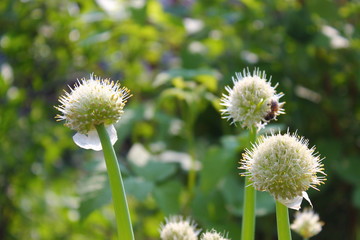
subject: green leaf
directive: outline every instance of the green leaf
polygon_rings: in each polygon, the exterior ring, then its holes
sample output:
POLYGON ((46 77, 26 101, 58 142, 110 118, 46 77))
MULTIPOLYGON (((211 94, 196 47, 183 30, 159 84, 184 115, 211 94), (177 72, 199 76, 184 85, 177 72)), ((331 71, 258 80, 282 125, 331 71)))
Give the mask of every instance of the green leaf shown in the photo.
POLYGON ((175 163, 170 163, 160 162, 151 160, 144 166, 140 166, 133 164, 133 169, 134 171, 137 175, 142 177, 147 180, 155 182, 164 180, 165 179, 174 173, 177 169, 177 167, 175 163))
POLYGON ((79 204, 80 220, 82 221, 86 219, 92 212, 107 204, 111 203, 111 191, 109 186, 109 182, 106 170, 104 167, 102 162, 103 160, 96 158, 88 161, 84 164, 84 168, 88 173, 85 178, 81 180, 78 189, 80 197, 80 206, 79 204))
POLYGON ((126 192, 126 194, 132 195, 137 199, 140 201, 143 200, 150 194, 154 187, 154 185, 152 182, 148 182, 141 178, 135 177, 131 177, 124 179, 124 184, 126 192))
POLYGON ((121 144, 127 136, 131 135, 133 129, 135 124, 140 121, 144 120, 145 105, 141 104, 130 104, 132 105, 128 106, 122 117, 121 121, 118 122, 115 126, 118 131, 117 132, 119 141, 117 141, 121 144))
POLYGON ((98 33, 97 33, 89 37, 81 42, 80 45, 85 46, 89 46, 101 43, 107 41, 111 36, 111 32, 109 31, 104 31, 106 32, 98 33))
POLYGON ((272 196, 267 192, 263 192, 257 191, 256 202, 256 215, 259 216, 264 216, 270 213, 276 212, 275 211, 275 201, 273 196, 272 196))
POLYGON ((198 75, 196 78, 196 80, 206 87, 208 91, 215 92, 217 89, 217 80, 214 76, 210 75, 198 75))
POLYGON ((227 209, 225 209, 226 205, 225 206, 224 198, 220 195, 218 190, 213 190, 212 192, 206 193, 199 191, 197 193, 192 203, 192 206, 194 218, 199 219, 204 222, 223 221, 224 221, 227 215, 227 209))
POLYGON ((84 220, 94 211, 105 205, 110 203, 111 201, 111 192, 108 181, 105 181, 102 188, 99 189, 95 191, 88 192, 87 194, 83 195, 80 204, 79 208, 80 216, 80 221, 84 220))
MULTIPOLYGON (((244 187, 244 183, 239 180, 240 176, 236 176, 232 175, 234 176, 229 176, 225 178, 222 182, 221 188, 221 192, 224 197, 226 203, 226 207, 228 211, 237 216, 242 216, 243 212, 243 207, 244 187)), ((264 192, 256 191, 256 216, 263 216, 270 213, 274 212, 275 208, 274 209, 275 203, 274 199, 268 192, 264 192)))
POLYGON ((355 189, 355 190, 352 197, 353 197, 353 202, 356 208, 357 207, 359 210, 360 206, 360 185, 358 185, 355 189))
POLYGON ((230 175, 229 174, 221 183, 221 192, 225 200, 226 204, 227 211, 228 211, 237 216, 242 216, 243 208, 244 185, 244 181, 240 182, 240 176, 230 175))
POLYGON ((243 131, 238 135, 237 136, 231 135, 226 135, 222 137, 221 138, 221 144, 224 149, 227 149, 227 151, 238 152, 239 152, 246 148, 250 146, 249 139, 249 132, 247 131, 243 131))
POLYGON ((198 78, 198 81, 203 83, 211 90, 215 90, 217 86, 215 86, 216 80, 215 75, 216 77, 216 73, 214 70, 210 69, 173 69, 168 71, 160 73, 156 78, 155 82, 154 83, 155 86, 159 86, 168 83, 172 80, 178 78, 182 78, 185 80, 191 79, 198 78), (204 83, 205 80, 210 80, 210 83, 204 83))
POLYGON ((179 77, 182 77, 186 79, 190 79, 201 75, 215 76, 215 71, 210 69, 173 69, 166 72, 170 75, 168 76, 171 78, 179 77))
POLYGON ((177 181, 168 181, 163 184, 155 187, 154 190, 154 197, 159 207, 165 215, 169 215, 174 214, 179 212, 180 208, 180 194, 182 189, 182 185, 177 181))
POLYGON ((209 149, 202 161, 202 165, 203 167, 200 173, 200 187, 202 191, 207 192, 211 191, 213 189, 218 185, 220 180, 225 176, 229 175, 230 172, 234 172, 232 170, 236 168, 236 165, 238 161, 236 157, 235 152, 223 149, 217 147, 213 147, 209 149))
POLYGON ((358 186, 360 186, 360 180, 359 176, 360 162, 357 156, 352 156, 354 157, 343 158, 342 161, 337 161, 336 167, 334 167, 334 169, 339 176, 348 182, 358 186))

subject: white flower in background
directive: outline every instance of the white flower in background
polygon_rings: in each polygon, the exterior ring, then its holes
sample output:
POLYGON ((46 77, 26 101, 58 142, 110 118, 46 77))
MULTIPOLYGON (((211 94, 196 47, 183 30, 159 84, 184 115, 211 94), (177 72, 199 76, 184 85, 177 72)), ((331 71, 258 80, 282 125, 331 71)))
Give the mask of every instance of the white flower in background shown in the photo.
MULTIPOLYGON (((129 4, 125 1, 111 0, 96 0, 96 2, 99 6, 101 8, 108 14, 113 18, 118 20, 122 20, 128 18, 130 13, 129 12, 127 9, 128 5, 129 4)), ((97 19, 93 19, 92 21, 96 20, 97 19)))
POLYGON ((323 34, 329 38, 331 47, 335 49, 344 48, 346 48, 350 46, 349 40, 346 38, 340 35, 339 31, 336 29, 330 26, 326 25, 323 25, 321 30, 323 34))
POLYGON ((200 31, 204 28, 204 24, 202 20, 195 19, 189 18, 185 18, 183 21, 183 23, 185 27, 187 33, 189 34, 193 34, 200 31))
POLYGON ((321 231, 324 224, 319 218, 319 215, 313 212, 313 210, 306 208, 304 211, 295 213, 295 217, 294 221, 291 225, 291 229, 298 233, 300 235, 304 238, 307 239, 316 235, 321 231))
POLYGON ((228 91, 228 95, 223 94, 221 101, 221 104, 226 108, 221 110, 223 117, 235 124, 240 123, 242 127, 250 128, 255 126, 259 129, 263 128, 270 120, 275 119, 279 114, 283 114, 284 112, 282 108, 284 104, 279 102, 279 99, 284 95, 281 93, 277 95, 275 90, 276 86, 272 87, 271 82, 266 80, 266 76, 265 71, 261 72, 256 68, 252 74, 244 68, 243 73, 236 73, 236 77, 233 77, 234 88, 227 86, 224 88, 228 91))
POLYGON ((101 79, 91 74, 89 79, 83 78, 75 84, 74 88, 69 87, 71 91, 66 93, 59 98, 59 101, 62 105, 54 107, 63 114, 55 116, 59 121, 64 120, 67 127, 78 132, 73 137, 74 142, 79 146, 86 149, 92 149, 98 151, 102 149, 99 137, 94 126, 101 124, 105 125, 109 135, 112 145, 117 141, 117 135, 113 124, 119 120, 123 114, 123 108, 129 97, 131 96, 128 89, 124 87, 121 88, 119 83, 111 81, 108 79, 101 79))
POLYGON ((186 171, 190 171, 192 169, 196 171, 198 171, 202 168, 201 163, 201 162, 197 160, 193 160, 189 154, 183 152, 179 152, 168 150, 169 151, 164 151, 156 157, 161 161, 166 162, 172 162, 179 163, 182 169, 186 171))
POLYGON ((228 240, 230 239, 226 238, 219 233, 214 230, 211 230, 206 232, 201 235, 200 240, 228 240))
POLYGON ((197 240, 197 237, 200 231, 196 229, 196 224, 192 221, 189 219, 185 219, 181 216, 173 216, 167 219, 166 218, 166 223, 160 226, 160 238, 163 240, 197 240))
POLYGON ((198 41, 194 41, 190 43, 188 47, 189 52, 195 54, 205 54, 207 50, 207 47, 206 49, 205 45, 198 41))
POLYGON ((258 62, 259 60, 259 59, 258 55, 252 52, 245 50, 241 52, 240 55, 242 59, 251 64, 254 64, 258 62))
POLYGON ((269 192, 275 199, 289 208, 299 210, 303 197, 311 204, 310 200, 306 192, 310 187, 319 190, 314 186, 322 184, 326 180, 324 176, 317 176, 318 173, 325 175, 319 154, 314 154, 316 147, 308 148, 308 141, 303 138, 296 135, 287 133, 283 135, 279 134, 275 135, 265 136, 260 136, 257 143, 253 146, 251 150, 247 149, 243 156, 240 169, 247 170, 241 175, 249 176, 253 186, 256 190, 269 192))

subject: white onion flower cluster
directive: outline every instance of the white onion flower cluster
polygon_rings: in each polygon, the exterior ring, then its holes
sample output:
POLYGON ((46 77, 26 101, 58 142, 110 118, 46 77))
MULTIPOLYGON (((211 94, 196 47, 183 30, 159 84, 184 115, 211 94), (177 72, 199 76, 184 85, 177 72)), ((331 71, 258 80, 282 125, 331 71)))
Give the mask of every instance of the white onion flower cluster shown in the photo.
POLYGON ((214 230, 210 230, 212 231, 207 231, 201 235, 200 240, 229 240, 229 239, 224 237, 223 235, 219 233, 214 230))
POLYGON ((318 214, 314 213, 313 209, 306 208, 304 211, 295 213, 295 217, 294 222, 290 225, 291 229, 298 233, 300 235, 305 239, 307 239, 316 235, 321 232, 322 228, 324 224, 320 219, 318 214))
POLYGON ((250 73, 249 69, 244 69, 243 72, 236 73, 236 77, 233 77, 233 88, 226 86, 225 88, 229 95, 223 94, 221 101, 221 105, 225 107, 225 108, 221 110, 222 115, 233 124, 239 123, 244 128, 249 128, 256 127, 259 129, 263 128, 270 120, 276 119, 277 116, 284 113, 283 107, 284 103, 280 103, 279 99, 284 95, 281 93, 277 95, 275 89, 277 85, 273 87, 271 86, 271 82, 266 80, 266 76, 265 72, 260 72, 258 68, 254 70, 253 74, 250 73))
POLYGON ((166 223, 160 226, 160 236, 161 240, 196 240, 198 239, 198 235, 201 231, 196 228, 196 224, 191 220, 189 218, 185 219, 181 216, 170 216, 172 217, 165 219, 166 223))
POLYGON ((91 74, 89 79, 84 78, 77 82, 73 88, 69 87, 71 91, 67 92, 58 99, 61 105, 54 107, 63 114, 55 116, 59 121, 64 120, 66 126, 73 130, 77 131, 73 138, 76 144, 85 149, 101 150, 102 149, 100 141, 95 128, 96 125, 104 124, 106 127, 113 145, 117 139, 116 131, 113 125, 115 123, 120 119, 123 114, 123 109, 129 97, 131 97, 129 90, 125 87, 121 87, 119 83, 111 81, 108 79, 102 79, 91 74))
MULTIPOLYGON (((160 226, 160 236, 161 240, 198 240, 198 236, 202 229, 197 229, 196 223, 188 218, 185 219, 181 216, 171 216, 170 218, 166 218, 165 223, 160 226)), ((207 231, 201 234, 200 240, 229 240, 219 233, 212 229, 211 231, 207 231)))
POLYGON ((280 133, 267 136, 260 136, 257 142, 251 150, 246 150, 241 161, 241 168, 247 171, 241 175, 249 176, 251 183, 256 190, 269 192, 277 200, 289 208, 299 210, 303 197, 311 204, 310 200, 306 192, 309 188, 313 188, 317 190, 316 186, 322 184, 326 180, 324 176, 317 176, 317 173, 324 175, 322 160, 315 152, 315 147, 308 149, 308 140, 293 134, 287 133, 282 136, 280 133))

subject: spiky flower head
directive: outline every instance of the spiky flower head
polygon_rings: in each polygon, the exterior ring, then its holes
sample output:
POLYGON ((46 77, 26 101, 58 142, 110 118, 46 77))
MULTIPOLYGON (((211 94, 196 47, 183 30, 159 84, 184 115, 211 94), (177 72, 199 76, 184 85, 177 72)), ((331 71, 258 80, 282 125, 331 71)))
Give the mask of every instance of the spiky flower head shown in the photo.
POLYGON ((226 108, 221 110, 223 117, 230 121, 233 124, 240 123, 243 128, 251 128, 256 126, 259 129, 263 128, 267 123, 279 115, 284 113, 283 107, 284 103, 278 101, 284 94, 276 94, 275 89, 277 85, 273 87, 271 85, 271 80, 267 81, 265 71, 262 72, 256 67, 252 75, 248 69, 244 69, 243 73, 239 72, 232 78, 234 86, 232 88, 228 86, 225 87, 229 95, 223 94, 221 100, 221 104, 226 108))
MULTIPOLYGON (((95 131, 95 126, 98 125, 103 124, 107 126, 108 132, 114 134, 115 128, 114 130, 113 124, 119 120, 123 114, 123 109, 127 100, 131 96, 127 87, 120 87, 119 83, 98 77, 91 74, 89 79, 84 78, 77 82, 73 88, 69 87, 71 91, 66 93, 59 98, 60 105, 54 107, 63 114, 55 116, 59 121, 64 120, 67 127, 78 132, 74 137, 74 141, 81 147, 86 148, 90 148, 96 150, 100 150, 99 148, 100 141, 96 140, 97 134, 95 131), (93 142, 97 142, 96 144, 98 147, 92 148, 93 142)), ((111 140, 115 139, 114 136, 110 135, 111 140)))
POLYGON ((200 231, 196 229, 196 224, 192 221, 189 218, 185 219, 181 216, 173 216, 171 217, 166 219, 166 223, 161 225, 160 228, 160 238, 163 240, 197 240, 197 237, 200 231))
POLYGON ((226 238, 222 235, 214 230, 210 230, 212 231, 207 231, 201 235, 200 240, 228 240, 230 239, 226 238))
POLYGON ((313 209, 305 208, 305 210, 301 212, 300 211, 295 213, 295 217, 294 221, 291 225, 291 229, 298 233, 300 235, 305 239, 307 239, 316 235, 321 231, 324 224, 320 219, 318 214, 314 213, 313 209))
POLYGON ((253 145, 251 150, 246 150, 241 161, 241 168, 247 171, 241 175, 249 176, 253 186, 256 190, 269 192, 278 201, 290 208, 299 210, 303 197, 311 203, 306 192, 310 187, 318 190, 316 186, 322 184, 326 180, 324 176, 317 176, 318 173, 325 175, 319 154, 315 153, 315 147, 308 149, 308 140, 298 136, 296 133, 292 134, 288 132, 284 135, 278 134, 274 134, 266 136, 260 136, 257 143, 253 145))

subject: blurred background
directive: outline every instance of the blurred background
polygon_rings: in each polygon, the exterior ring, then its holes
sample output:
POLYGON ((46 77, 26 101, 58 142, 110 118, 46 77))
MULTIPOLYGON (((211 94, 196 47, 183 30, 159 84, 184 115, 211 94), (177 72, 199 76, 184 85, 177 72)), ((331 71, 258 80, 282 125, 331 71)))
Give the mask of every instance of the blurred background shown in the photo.
MULTIPOLYGON (((120 138, 115 145, 123 173, 136 239, 159 239, 158 227, 165 217, 175 214, 191 216, 201 228, 227 232, 230 238, 239 240, 242 211, 243 177, 239 177, 238 162, 245 147, 249 147, 248 132, 221 119, 219 100, 235 73, 247 67, 252 71, 258 67, 272 77, 272 85, 279 83, 276 91, 284 93, 286 115, 280 116, 261 133, 274 129, 295 131, 309 139, 323 158, 328 181, 317 190, 308 190, 316 212, 325 223, 323 231, 313 239, 360 239, 360 104, 360 30, 360 2, 341 0, 334 1, 278 0, 273 1, 245 0, 210 0, 206 1, 184 0, 134 0, 130 1, 112 0, 81 1, 71 0, 1 0, 0 8, 0 240, 39 239, 116 239, 115 221, 102 153, 79 149, 72 141, 73 132, 54 119, 58 97, 76 81, 93 73, 101 77, 119 81, 131 90, 133 96, 125 107, 125 114, 116 126, 120 138)), ((256 239, 277 240, 273 199, 266 193, 258 193, 256 239)), ((290 210, 290 220, 293 221, 294 211, 290 210)), ((293 232, 293 239, 301 239, 293 232)))

